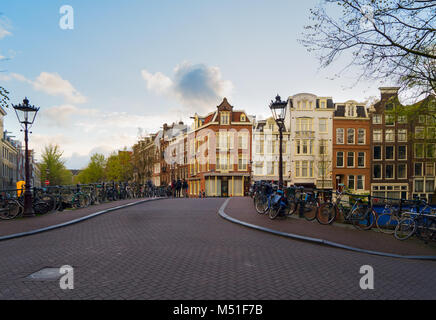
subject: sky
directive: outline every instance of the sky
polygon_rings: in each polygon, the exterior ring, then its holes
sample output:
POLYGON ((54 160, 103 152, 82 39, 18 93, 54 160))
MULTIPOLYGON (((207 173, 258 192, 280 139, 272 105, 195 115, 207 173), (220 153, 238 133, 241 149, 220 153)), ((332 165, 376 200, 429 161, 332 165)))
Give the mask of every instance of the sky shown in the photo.
MULTIPOLYGON (((270 116, 268 105, 278 92, 284 98, 303 92, 332 97, 336 103, 352 99, 361 102, 372 96, 379 96, 378 83, 362 82, 356 85, 353 71, 333 78, 345 65, 340 59, 328 69, 320 69, 316 55, 309 53, 298 41, 309 21, 309 9, 315 6, 319 0, 154 0, 93 0, 2 0, 0 8, 0 84, 10 92, 11 104, 19 104, 26 96, 34 106, 40 107, 29 141, 30 149, 35 149, 38 158, 47 144, 59 144, 69 169, 80 169, 86 166, 92 154, 98 152, 106 155, 125 147, 130 148, 141 136, 158 131, 164 124, 181 121, 191 123, 190 117, 196 113, 203 115, 215 110, 225 96, 236 109, 263 118, 270 116), (59 12, 63 5, 69 5, 74 11, 74 29, 61 29, 60 22, 65 15, 59 12)), ((13 109, 9 106, 4 122, 5 127, 15 139, 24 140, 13 109)))

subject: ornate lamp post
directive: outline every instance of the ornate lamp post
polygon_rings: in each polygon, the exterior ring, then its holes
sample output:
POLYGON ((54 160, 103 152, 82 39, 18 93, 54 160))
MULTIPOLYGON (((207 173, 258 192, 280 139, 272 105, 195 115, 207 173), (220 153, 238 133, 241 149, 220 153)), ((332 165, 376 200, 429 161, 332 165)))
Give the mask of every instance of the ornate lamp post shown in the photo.
POLYGON ((24 130, 25 136, 25 181, 24 204, 24 211, 23 216, 28 217, 34 216, 32 204, 32 198, 30 174, 29 156, 28 143, 28 129, 30 129, 35 119, 36 115, 40 108, 36 108, 36 107, 29 104, 29 101, 26 97, 23 101, 23 104, 13 105, 18 119, 21 124, 24 130))
POLYGON ((283 132, 285 129, 285 124, 284 124, 286 113, 287 105, 287 101, 281 101, 281 98, 278 94, 275 101, 271 101, 270 108, 272 112, 274 118, 279 128, 279 188, 283 188, 283 151, 282 146, 283 136, 283 132))

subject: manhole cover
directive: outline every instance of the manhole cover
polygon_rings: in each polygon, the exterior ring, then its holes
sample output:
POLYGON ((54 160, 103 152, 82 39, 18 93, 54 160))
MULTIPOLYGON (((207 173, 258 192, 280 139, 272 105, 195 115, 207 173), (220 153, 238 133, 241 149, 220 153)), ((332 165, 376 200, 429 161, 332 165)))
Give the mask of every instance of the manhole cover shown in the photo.
POLYGON ((59 272, 60 268, 55 268, 47 267, 49 268, 44 268, 26 277, 26 279, 30 280, 41 281, 54 281, 59 279, 63 275, 59 272))

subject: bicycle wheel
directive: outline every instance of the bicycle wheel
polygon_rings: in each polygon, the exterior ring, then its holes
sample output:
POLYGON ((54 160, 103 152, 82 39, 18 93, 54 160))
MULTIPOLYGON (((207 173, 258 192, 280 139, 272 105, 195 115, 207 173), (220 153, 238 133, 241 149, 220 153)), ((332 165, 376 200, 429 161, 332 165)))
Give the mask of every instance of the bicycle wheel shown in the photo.
POLYGON ((382 214, 377 216, 376 221, 376 225, 379 231, 386 234, 393 234, 398 223, 398 219, 396 216, 389 213, 384 213, 382 214))
POLYGON ((435 231, 434 230, 436 227, 436 225, 433 220, 427 219, 421 217, 417 219, 416 224, 416 234, 417 238, 424 241, 428 241, 432 239, 435 231))
POLYGON ((39 201, 33 204, 33 209, 36 215, 37 214, 45 214, 49 212, 50 211, 50 207, 49 206, 46 202, 42 201, 39 201))
POLYGON ((56 201, 55 197, 49 194, 45 194, 39 199, 42 201, 46 203, 47 204, 48 212, 55 210, 56 206, 56 201))
POLYGON ((12 200, 6 200, 8 201, 4 202, 0 208, 0 219, 5 220, 9 220, 13 219, 18 216, 21 212, 21 207, 18 201, 12 200))
POLYGON ((368 208, 362 207, 356 207, 351 214, 350 219, 355 227, 360 230, 367 230, 371 229, 375 222, 375 213, 369 206, 368 208))
POLYGON ((318 222, 322 225, 328 225, 332 223, 335 219, 337 214, 337 210, 335 205, 332 203, 328 202, 321 205, 316 215, 316 218, 318 222))
POLYGON ((278 216, 279 212, 279 208, 271 207, 269 211, 269 217, 272 221, 273 220, 278 216))
POLYGON ((395 229, 394 235, 396 239, 401 240, 405 240, 411 237, 415 232, 417 227, 414 219, 410 218, 404 218, 400 220, 395 229))
POLYGON ((256 212, 260 214, 264 214, 266 211, 268 207, 268 202, 267 197, 263 195, 258 197, 256 202, 255 205, 256 212))
POLYGON ((309 201, 305 204, 304 213, 304 218, 308 221, 313 221, 317 216, 318 207, 316 201, 309 201))

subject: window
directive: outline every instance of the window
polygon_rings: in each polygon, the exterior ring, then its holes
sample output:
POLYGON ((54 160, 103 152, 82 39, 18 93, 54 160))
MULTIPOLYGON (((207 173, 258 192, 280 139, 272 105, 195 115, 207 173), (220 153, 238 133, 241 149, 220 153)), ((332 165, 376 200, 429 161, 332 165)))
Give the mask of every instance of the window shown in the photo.
POLYGON ((325 101, 321 101, 320 105, 321 103, 321 108, 326 108, 326 102, 325 101))
POLYGON ((344 144, 344 129, 342 128, 337 128, 336 131, 336 139, 337 144, 344 144))
POLYGON ((436 139, 436 127, 428 127, 427 130, 427 138, 430 139, 436 139))
POLYGON ((241 114, 240 118, 240 122, 245 122, 246 121, 246 117, 245 114, 241 114))
POLYGON ((386 146, 385 154, 386 160, 394 160, 394 146, 386 146))
POLYGON ((399 129, 398 132, 398 141, 401 142, 407 142, 407 129, 399 129))
POLYGON ((319 154, 322 155, 327 155, 328 153, 327 144, 327 140, 320 140, 319 149, 319 154))
POLYGON ((421 144, 417 144, 413 145, 415 146, 415 157, 418 158, 424 158, 424 144, 419 143, 421 144))
POLYGON ((364 190, 364 176, 362 175, 358 175, 357 178, 357 190, 364 190))
POLYGON ((398 160, 407 160, 407 146, 398 146, 398 160))
POLYGON ((424 139, 425 133, 425 128, 423 127, 416 127, 415 130, 415 138, 418 139, 424 139))
POLYGON ((365 166, 365 152, 358 152, 358 167, 360 168, 364 168, 365 166))
POLYGON ((355 142, 355 129, 351 128, 350 128, 348 129, 347 130, 347 144, 354 144, 355 142))
POLYGON ((406 164, 398 164, 397 167, 398 170, 397 175, 398 179, 406 179, 407 177, 407 169, 406 164))
POLYGON ((389 126, 393 126, 395 121, 395 116, 393 115, 386 115, 385 118, 385 125, 389 126))
MULTIPOLYGON (((248 139, 249 137, 247 133, 243 133, 239 132, 238 135, 238 146, 240 149, 244 149, 244 150, 248 148, 248 139)), ((230 138, 233 140, 233 137, 230 138)))
POLYGON ((426 180, 425 187, 425 192, 431 193, 429 192, 433 193, 435 189, 434 186, 435 186, 434 184, 434 180, 426 180))
POLYGON ((255 166, 255 174, 258 175, 262 175, 263 173, 263 162, 257 162, 255 166))
POLYGON ((242 171, 243 170, 247 170, 247 166, 248 162, 247 159, 247 155, 243 154, 241 154, 240 156, 239 154, 238 163, 238 170, 242 171))
POLYGON ((423 163, 419 163, 418 162, 414 163, 414 176, 423 176, 423 163))
POLYGON ((220 117, 221 121, 220 121, 222 125, 227 125, 229 124, 230 114, 229 112, 221 112, 221 116, 220 117))
POLYGON ((354 152, 348 152, 347 155, 347 167, 354 167, 354 152))
POLYGON ((414 182, 415 186, 414 188, 414 192, 423 192, 424 190, 424 181, 422 180, 415 180, 414 182))
POLYGON ((376 142, 382 142, 382 130, 373 130, 373 141, 376 142))
POLYGON ((404 115, 399 115, 398 118, 398 123, 403 124, 407 123, 407 117, 404 115))
POLYGON ((342 152, 337 152, 337 167, 344 167, 344 153, 342 152))
POLYGON ((355 179, 354 175, 349 175, 348 178, 348 188, 352 190, 356 189, 355 188, 355 179))
POLYGON ((297 118, 297 131, 312 131, 313 126, 312 125, 312 118, 297 118))
POLYGON ((427 177, 428 176, 435 176, 435 174, 434 167, 435 163, 426 163, 425 172, 427 177))
POLYGON ((376 179, 380 179, 382 178, 381 174, 382 166, 379 164, 375 164, 373 167, 373 178, 376 179))
POLYGON ((393 104, 391 103, 387 104, 386 103, 385 110, 388 111, 392 111, 393 109, 393 104))
POLYGON ((392 129, 388 129, 387 131, 386 129, 385 138, 386 142, 394 142, 395 140, 394 130, 392 129))
POLYGON ((393 179, 394 177, 394 165, 392 164, 387 164, 385 167, 385 178, 388 179, 393 179))
POLYGON ((264 141, 262 140, 258 140, 256 143, 256 153, 259 154, 263 154, 264 152, 264 141))
POLYGON ((358 131, 358 144, 365 144, 366 130, 362 128, 359 128, 358 131))
POLYGON ((274 175, 274 163, 270 161, 268 161, 267 164, 267 175, 274 175))
POLYGON ((301 172, 301 161, 296 161, 295 173, 296 177, 300 177, 301 175, 300 176, 301 172))
POLYGON ((382 160, 381 146, 374 146, 373 149, 373 159, 376 160, 382 160))
POLYGON ((308 169, 309 161, 302 161, 302 177, 307 177, 308 175, 308 169))
POLYGON ((431 143, 426 145, 426 157, 429 158, 435 158, 435 153, 436 145, 435 143, 431 143))
POLYGON ((375 124, 381 124, 382 122, 382 115, 380 114, 374 114, 373 117, 372 121, 374 125, 375 124))
POLYGON ((425 123, 425 119, 426 119, 425 115, 419 115, 419 121, 418 119, 419 123, 423 123, 424 124, 425 123))
POLYGON ((319 132, 326 133, 324 132, 328 132, 327 121, 329 119, 324 118, 320 118, 319 121, 319 132))

